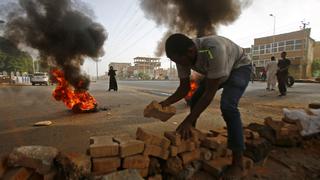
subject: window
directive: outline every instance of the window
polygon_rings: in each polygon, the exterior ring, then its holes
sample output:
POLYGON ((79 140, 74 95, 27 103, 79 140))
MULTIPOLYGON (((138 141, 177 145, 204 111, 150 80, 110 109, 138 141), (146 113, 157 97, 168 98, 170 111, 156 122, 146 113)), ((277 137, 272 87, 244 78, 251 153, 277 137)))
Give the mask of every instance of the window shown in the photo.
POLYGON ((260 50, 263 49, 265 49, 265 45, 260 45, 260 50))
POLYGON ((274 44, 273 42, 273 47, 278 47, 278 43, 276 41, 274 44))
POLYGON ((273 48, 273 52, 277 52, 277 48, 275 48, 277 47, 273 48))
POLYGON ((278 47, 278 52, 280 52, 284 51, 284 47, 278 47))
POLYGON ((269 48, 265 50, 266 55, 267 54, 271 52, 271 49, 269 48))
POLYGON ((295 42, 294 49, 297 50, 301 50, 302 48, 302 40, 295 40, 295 42))
POLYGON ((281 41, 277 44, 280 46, 284 46, 284 41, 281 41))
POLYGON ((285 48, 286 51, 289 51, 294 50, 294 45, 287 45, 285 48))
POLYGON ((294 44, 294 40, 288 40, 290 41, 286 41, 286 45, 293 45, 294 44))
POLYGON ((264 54, 265 52, 265 50, 264 49, 260 49, 260 54, 264 54))
POLYGON ((254 48, 254 51, 259 50, 259 46, 254 46, 253 50, 254 48))
POLYGON ((259 60, 259 56, 253 56, 252 59, 255 60, 259 60))

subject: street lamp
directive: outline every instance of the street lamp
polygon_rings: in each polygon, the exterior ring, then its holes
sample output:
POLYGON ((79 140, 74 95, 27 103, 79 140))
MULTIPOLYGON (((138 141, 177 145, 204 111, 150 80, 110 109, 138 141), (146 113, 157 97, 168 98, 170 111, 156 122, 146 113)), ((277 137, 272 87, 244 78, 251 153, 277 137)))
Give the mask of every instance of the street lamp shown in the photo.
POLYGON ((273 30, 273 34, 272 47, 271 45, 272 49, 270 50, 272 50, 272 54, 274 57, 274 50, 275 36, 275 32, 276 20, 276 16, 273 14, 269 14, 269 16, 273 17, 274 21, 273 30))

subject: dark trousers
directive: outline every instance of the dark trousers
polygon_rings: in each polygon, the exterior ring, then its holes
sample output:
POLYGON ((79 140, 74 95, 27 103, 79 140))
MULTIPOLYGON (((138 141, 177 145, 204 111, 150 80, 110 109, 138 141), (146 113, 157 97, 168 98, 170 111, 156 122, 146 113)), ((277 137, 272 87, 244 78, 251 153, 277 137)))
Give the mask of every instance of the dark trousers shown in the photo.
MULTIPOLYGON (((228 136, 228 148, 234 151, 243 151, 245 148, 243 134, 243 130, 241 117, 238 109, 238 105, 239 101, 243 94, 250 80, 251 69, 251 65, 246 65, 248 66, 243 66, 239 68, 232 71, 227 81, 222 84, 221 87, 223 90, 221 97, 220 103, 220 107, 222 114, 227 126, 228 136)), ((192 110, 197 102, 203 94, 205 90, 205 81, 201 81, 199 87, 194 94, 191 99, 190 106, 192 110)))
POLYGON ((286 73, 277 73, 277 76, 278 86, 280 94, 285 95, 286 95, 287 89, 286 87, 286 83, 288 78, 288 74, 286 73))

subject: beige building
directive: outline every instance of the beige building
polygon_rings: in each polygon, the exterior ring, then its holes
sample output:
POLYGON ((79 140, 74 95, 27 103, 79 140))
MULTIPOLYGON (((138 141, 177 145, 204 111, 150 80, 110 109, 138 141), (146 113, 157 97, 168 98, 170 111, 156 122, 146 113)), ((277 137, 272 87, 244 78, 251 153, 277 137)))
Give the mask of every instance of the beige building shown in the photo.
POLYGON ((154 78, 155 78, 155 70, 157 70, 161 65, 160 58, 142 57, 135 57, 134 60, 134 64, 135 70, 134 74, 144 73, 144 74, 148 75, 151 79, 154 78))
POLYGON ((310 37, 310 33, 311 29, 310 28, 288 33, 254 39, 254 44, 251 50, 253 63, 257 65, 257 69, 263 68, 273 55, 279 60, 281 52, 286 51, 287 53, 287 58, 291 60, 291 65, 289 69, 290 75, 294 76, 297 79, 301 79, 308 78, 312 77, 311 69, 314 58, 314 51, 316 42, 310 37))
POLYGON ((124 63, 112 62, 109 64, 109 68, 108 68, 109 70, 110 66, 113 66, 113 69, 116 70, 117 78, 122 79, 128 78, 130 75, 128 69, 130 68, 131 64, 132 63, 124 63))

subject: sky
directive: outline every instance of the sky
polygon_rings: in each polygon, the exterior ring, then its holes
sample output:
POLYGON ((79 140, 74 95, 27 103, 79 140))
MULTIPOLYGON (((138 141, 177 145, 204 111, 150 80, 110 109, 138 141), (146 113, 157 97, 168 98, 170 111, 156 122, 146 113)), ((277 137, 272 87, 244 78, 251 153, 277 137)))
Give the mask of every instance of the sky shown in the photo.
MULTIPOLYGON (((105 56, 99 58, 99 75, 103 75, 107 71, 107 67, 110 62, 129 62, 133 64, 133 58, 139 56, 154 57, 154 52, 158 42, 166 31, 168 29, 163 26, 158 26, 151 20, 146 18, 142 10, 140 9, 139 0, 82 0, 92 9, 95 21, 103 25, 108 34, 108 38, 104 45, 105 56)), ((273 34, 274 17, 271 17, 270 14, 274 14, 276 22, 275 30, 277 34, 300 30, 302 25, 301 20, 310 23, 307 27, 311 28, 311 37, 317 41, 320 41, 320 23, 318 10, 320 10, 320 0, 252 0, 251 5, 243 10, 237 20, 227 25, 218 27, 217 34, 229 38, 238 44, 243 47, 249 47, 253 44, 254 38, 269 36, 273 34)), ((96 63, 88 58, 83 66, 83 70, 87 73, 94 76, 96 75, 96 63)), ((162 67, 169 68, 169 61, 165 56, 161 59, 162 67)), ((0 0, 4 2, 9 0, 0 0)))

